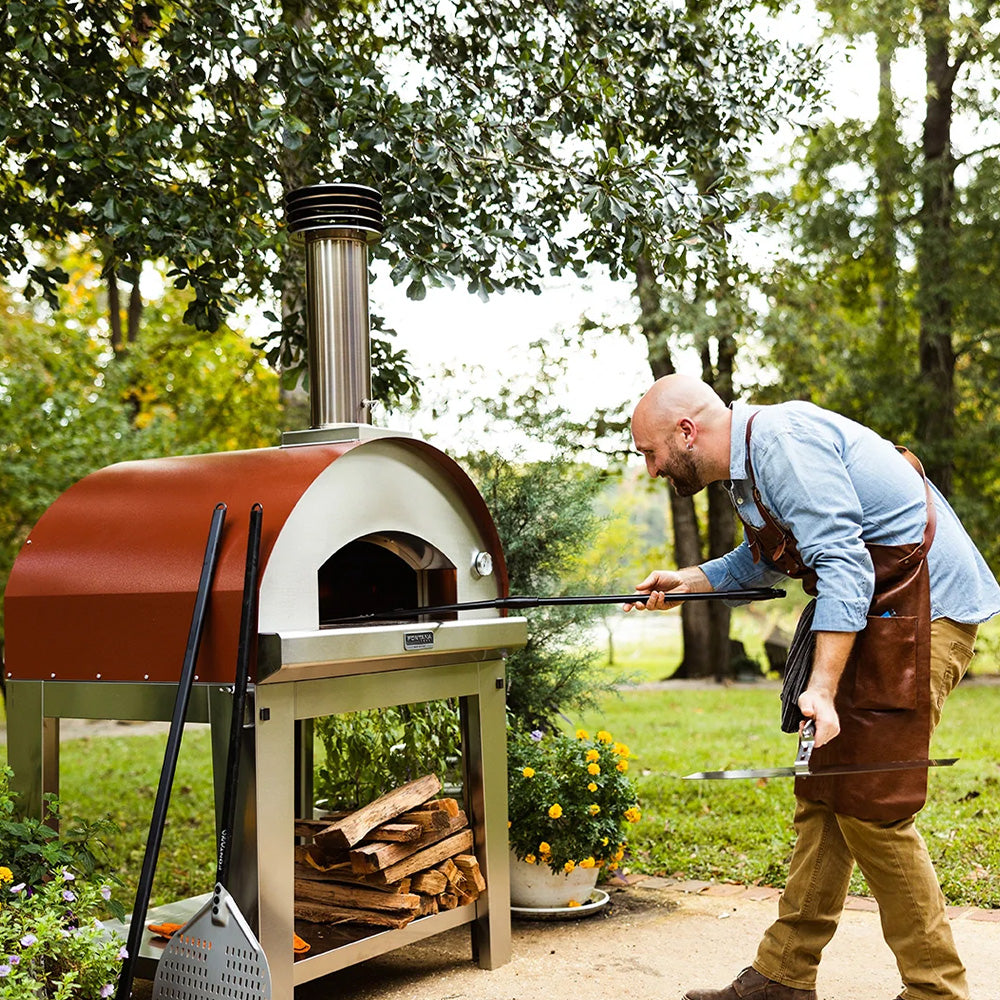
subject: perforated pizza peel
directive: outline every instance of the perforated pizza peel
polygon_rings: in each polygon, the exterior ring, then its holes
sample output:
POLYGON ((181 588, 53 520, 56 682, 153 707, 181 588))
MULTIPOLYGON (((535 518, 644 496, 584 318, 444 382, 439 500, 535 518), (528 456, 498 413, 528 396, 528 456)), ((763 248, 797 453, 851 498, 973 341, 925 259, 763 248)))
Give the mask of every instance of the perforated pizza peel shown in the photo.
POLYGON ((259 503, 251 508, 236 679, 234 693, 215 887, 211 898, 194 917, 170 938, 159 960, 152 990, 152 1000, 271 1000, 271 979, 266 955, 236 903, 225 888, 235 815, 240 743, 248 681, 249 658, 257 585, 262 509, 259 503))

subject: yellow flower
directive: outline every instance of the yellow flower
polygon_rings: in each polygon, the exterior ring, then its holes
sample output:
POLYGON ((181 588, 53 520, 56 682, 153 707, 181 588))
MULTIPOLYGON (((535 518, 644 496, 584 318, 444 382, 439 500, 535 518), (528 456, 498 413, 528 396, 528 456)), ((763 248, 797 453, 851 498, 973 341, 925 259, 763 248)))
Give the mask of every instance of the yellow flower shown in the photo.
POLYGON ((589 807, 588 811, 591 816, 595 816, 600 813, 601 809, 597 803, 592 803, 589 807))
POLYGON ((628 756, 630 752, 628 747, 621 743, 616 742, 613 747, 613 751, 616 755, 623 756, 628 756))
POLYGON ((588 773, 595 776, 601 773, 600 766, 596 763, 590 763, 587 768, 588 773))
POLYGON ((523 860, 527 863, 533 865, 536 861, 535 855, 531 854, 526 854, 523 860))
POLYGON ((532 778, 536 773, 534 769, 529 766, 525 766, 522 771, 522 775, 526 778, 532 778))
POLYGON ((561 817, 563 811, 561 805, 556 803, 549 807, 548 812, 548 816, 553 819, 557 819, 561 817))
POLYGON ((547 842, 543 841, 539 845, 538 850, 540 854, 545 855, 551 853, 551 847, 547 842))
POLYGON ((587 787, 590 792, 596 792, 598 788, 597 784, 593 782, 589 782, 587 787))
POLYGON ((607 837, 603 837, 601 841, 602 846, 607 846, 609 842, 609 840, 607 837))
POLYGON ((608 744, 613 742, 613 738, 610 733, 604 730, 600 730, 596 735, 597 740, 602 743, 608 744))
POLYGON ((641 811, 636 807, 631 807, 625 811, 625 819, 631 823, 636 823, 641 817, 641 811))
POLYGON ((589 735, 587 731, 583 729, 577 729, 575 735, 577 739, 584 740, 589 739, 589 735))
POLYGON ((588 762, 598 761, 600 758, 600 754, 598 750, 594 749, 591 749, 587 751, 585 758, 588 762))
POLYGON ((4 866, 0 866, 0 884, 13 881, 13 874, 11 870, 4 866))
POLYGON ((582 905, 581 903, 575 900, 570 900, 567 904, 568 907, 578 907, 582 905))
POLYGON ((629 761, 623 757, 616 763, 616 768, 618 771, 623 773, 628 771, 629 765, 629 761))
POLYGON ((596 860, 591 856, 582 860, 580 863, 579 867, 585 869, 593 868, 597 866, 596 860))
POLYGON ((567 860, 563 867, 565 872, 568 873, 572 872, 575 869, 576 865, 575 861, 571 860, 567 860))

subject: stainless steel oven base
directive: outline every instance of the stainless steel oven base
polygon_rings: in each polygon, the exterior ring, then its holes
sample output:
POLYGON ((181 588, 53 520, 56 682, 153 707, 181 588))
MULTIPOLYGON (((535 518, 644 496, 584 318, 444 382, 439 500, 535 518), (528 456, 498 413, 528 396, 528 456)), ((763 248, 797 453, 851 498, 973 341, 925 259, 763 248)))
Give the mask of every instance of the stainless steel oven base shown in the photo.
MULTIPOLYGON (((477 622, 452 622, 435 628, 439 640, 436 650, 386 656, 386 630, 375 629, 337 645, 329 632, 261 637, 262 673, 268 680, 255 685, 244 730, 240 814, 232 866, 232 892, 268 955, 274 995, 290 997, 295 986, 457 926, 469 925, 473 957, 484 970, 499 967, 511 959, 507 828, 506 726, 504 652, 524 643, 525 619, 509 618, 477 622), (475 903, 413 921, 406 928, 376 932, 346 944, 294 958, 291 945, 294 930, 294 819, 311 806, 311 721, 317 717, 439 699, 458 699, 462 730, 463 796, 487 890, 475 903)), ((22 813, 41 816, 45 792, 58 793, 60 718, 170 720, 176 688, 168 684, 13 680, 8 682, 8 756, 22 813)), ((194 685, 187 721, 212 724, 214 774, 223 774, 228 737, 230 690, 213 685, 194 685)), ((145 922, 185 922, 201 905, 198 899, 177 901, 150 911, 145 922)), ((161 946, 147 934, 140 954, 139 975, 152 977, 161 946)))

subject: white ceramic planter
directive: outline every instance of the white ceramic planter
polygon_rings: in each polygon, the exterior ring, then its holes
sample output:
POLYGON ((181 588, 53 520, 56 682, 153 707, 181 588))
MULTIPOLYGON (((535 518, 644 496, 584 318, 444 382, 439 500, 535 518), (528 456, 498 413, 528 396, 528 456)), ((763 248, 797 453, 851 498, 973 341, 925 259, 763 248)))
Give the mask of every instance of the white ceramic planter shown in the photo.
POLYGON ((537 863, 531 864, 517 859, 512 851, 510 855, 510 900, 512 906, 526 908, 554 908, 570 906, 574 902, 582 905, 587 902, 596 885, 598 874, 598 868, 576 868, 570 873, 555 873, 546 865, 537 863))

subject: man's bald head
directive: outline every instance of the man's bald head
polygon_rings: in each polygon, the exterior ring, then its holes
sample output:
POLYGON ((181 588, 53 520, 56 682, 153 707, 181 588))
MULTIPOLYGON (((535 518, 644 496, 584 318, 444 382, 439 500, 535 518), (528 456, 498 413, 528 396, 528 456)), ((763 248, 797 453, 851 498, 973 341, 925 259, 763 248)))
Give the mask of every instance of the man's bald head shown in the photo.
POLYGON ((731 412, 712 387, 700 380, 689 376, 674 374, 658 379, 637 404, 632 417, 632 432, 636 447, 645 458, 650 475, 668 479, 681 495, 691 495, 713 481, 728 478, 729 470, 731 412))
POLYGON ((636 420, 662 423, 685 417, 695 418, 714 414, 721 415, 728 409, 711 386, 699 379, 679 374, 671 374, 658 379, 642 398, 636 407, 633 416, 633 428, 636 420))

